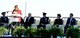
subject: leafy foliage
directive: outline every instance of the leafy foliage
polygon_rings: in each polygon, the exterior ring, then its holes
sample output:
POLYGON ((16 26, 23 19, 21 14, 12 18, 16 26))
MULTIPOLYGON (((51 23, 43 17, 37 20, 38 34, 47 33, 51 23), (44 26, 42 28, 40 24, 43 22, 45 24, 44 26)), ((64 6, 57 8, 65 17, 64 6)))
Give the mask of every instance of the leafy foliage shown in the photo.
POLYGON ((22 26, 18 26, 14 29, 13 34, 14 35, 19 36, 19 37, 25 33, 26 29, 22 26))
POLYGON ((25 32, 25 35, 29 37, 30 34, 34 35, 35 37, 37 29, 33 28, 27 28, 25 32))
POLYGON ((62 29, 58 28, 56 25, 54 26, 50 29, 50 33, 54 36, 52 37, 63 36, 63 34, 64 34, 62 29))
POLYGON ((79 38, 80 33, 80 29, 79 28, 75 28, 72 26, 70 26, 67 30, 67 34, 66 32, 67 38, 71 37, 72 38, 79 38))
POLYGON ((6 34, 4 33, 8 32, 8 29, 4 27, 0 27, 0 36, 6 34))
POLYGON ((38 28, 37 31, 37 35, 39 35, 43 38, 50 38, 50 34, 49 30, 48 30, 44 28, 38 28))

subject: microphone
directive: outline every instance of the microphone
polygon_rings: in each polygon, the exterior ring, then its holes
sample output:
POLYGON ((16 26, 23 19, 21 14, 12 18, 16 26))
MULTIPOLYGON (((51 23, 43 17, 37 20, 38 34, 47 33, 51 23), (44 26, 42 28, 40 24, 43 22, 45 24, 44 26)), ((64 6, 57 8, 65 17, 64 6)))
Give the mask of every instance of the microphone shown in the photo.
POLYGON ((13 12, 11 11, 5 11, 8 13, 9 12, 13 12))

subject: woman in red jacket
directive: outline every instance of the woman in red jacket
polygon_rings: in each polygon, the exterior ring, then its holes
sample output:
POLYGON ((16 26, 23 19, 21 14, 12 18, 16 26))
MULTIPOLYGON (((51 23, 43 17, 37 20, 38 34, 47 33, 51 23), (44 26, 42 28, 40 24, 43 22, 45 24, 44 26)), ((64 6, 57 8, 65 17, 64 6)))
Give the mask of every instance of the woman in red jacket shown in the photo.
MULTIPOLYGON (((19 10, 18 5, 15 5, 14 7, 14 11, 13 9, 12 14, 17 14, 22 15, 22 13, 20 9, 19 10)), ((18 22, 21 22, 21 17, 18 17, 18 22)))

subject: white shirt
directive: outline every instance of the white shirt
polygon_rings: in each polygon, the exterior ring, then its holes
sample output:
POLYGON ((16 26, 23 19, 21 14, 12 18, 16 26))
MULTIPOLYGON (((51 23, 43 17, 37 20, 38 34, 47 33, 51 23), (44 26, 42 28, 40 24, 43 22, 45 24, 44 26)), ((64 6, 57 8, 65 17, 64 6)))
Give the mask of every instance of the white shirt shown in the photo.
POLYGON ((73 18, 70 18, 70 22, 69 25, 71 25, 71 22, 73 18))
POLYGON ((28 23, 29 21, 31 17, 28 17, 28 23))

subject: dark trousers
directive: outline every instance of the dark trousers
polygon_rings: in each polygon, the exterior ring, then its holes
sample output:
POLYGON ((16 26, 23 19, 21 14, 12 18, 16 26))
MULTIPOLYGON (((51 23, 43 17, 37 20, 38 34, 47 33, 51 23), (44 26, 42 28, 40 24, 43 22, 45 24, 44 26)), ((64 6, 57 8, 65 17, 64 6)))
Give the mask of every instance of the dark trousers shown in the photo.
POLYGON ((64 29, 64 34, 66 34, 66 29, 67 31, 68 26, 65 26, 64 29))
POLYGON ((26 28, 31 27, 31 24, 24 24, 25 29, 26 28))
MULTIPOLYGON (((64 32, 66 35, 67 28, 71 27, 67 25, 64 27, 64 32)), ((73 25, 72 24, 72 26, 73 26, 73 25)))
POLYGON ((42 28, 46 28, 46 24, 44 25, 38 25, 37 28, 44 27, 42 28))

